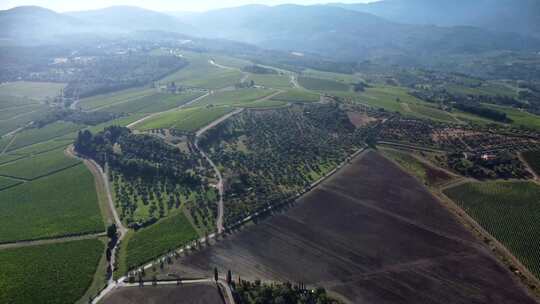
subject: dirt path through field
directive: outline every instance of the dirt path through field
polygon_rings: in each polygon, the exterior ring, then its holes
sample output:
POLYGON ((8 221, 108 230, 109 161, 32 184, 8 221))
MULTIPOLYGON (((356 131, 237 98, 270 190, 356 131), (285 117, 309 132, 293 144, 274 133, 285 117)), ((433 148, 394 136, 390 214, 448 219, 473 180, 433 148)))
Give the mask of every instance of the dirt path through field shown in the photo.
POLYGON ((21 241, 10 243, 0 244, 0 250, 5 249, 25 247, 41 245, 67 242, 81 240, 92 239, 100 237, 106 236, 105 231, 100 233, 86 234, 75 236, 70 236, 39 240, 27 241, 21 241))
POLYGON ((163 114, 168 113, 182 109, 205 98, 212 94, 213 92, 211 91, 190 101, 184 104, 172 109, 160 112, 153 113, 146 116, 136 121, 131 123, 126 126, 127 128, 132 129, 137 125, 149 119, 163 114))
POLYGON ((528 171, 532 174, 533 178, 536 183, 540 183, 540 178, 533 168, 530 165, 523 156, 523 155, 521 152, 517 154, 519 159, 525 166, 528 171))

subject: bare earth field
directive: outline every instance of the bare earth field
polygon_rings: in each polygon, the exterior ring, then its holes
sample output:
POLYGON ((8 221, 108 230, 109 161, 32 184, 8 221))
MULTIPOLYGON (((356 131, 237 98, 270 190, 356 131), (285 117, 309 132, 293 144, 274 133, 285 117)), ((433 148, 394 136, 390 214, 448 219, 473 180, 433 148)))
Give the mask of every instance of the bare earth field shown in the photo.
POLYGON ((250 280, 303 282, 310 286, 323 286, 333 295, 349 303, 468 303, 492 303, 519 304, 536 303, 501 264, 455 220, 449 212, 413 178, 401 171, 398 167, 375 152, 367 152, 362 158, 358 159, 302 198, 288 211, 228 236, 214 245, 180 259, 175 265, 165 267, 164 274, 176 273, 184 277, 211 277, 215 266, 221 271, 232 270, 234 275, 250 280))
POLYGON ((197 284, 198 285, 166 286, 147 286, 142 288, 138 287, 131 287, 118 289, 110 295, 104 298, 101 303, 106 304, 159 304, 164 303, 187 304, 222 304, 224 303, 215 285, 211 285, 197 284))

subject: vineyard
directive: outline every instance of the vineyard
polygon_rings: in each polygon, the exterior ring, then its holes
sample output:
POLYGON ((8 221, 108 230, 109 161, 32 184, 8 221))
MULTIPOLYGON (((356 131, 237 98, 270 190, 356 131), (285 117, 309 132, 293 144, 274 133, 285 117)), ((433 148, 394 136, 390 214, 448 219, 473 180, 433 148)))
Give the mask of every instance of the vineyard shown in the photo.
POLYGON ((488 182, 486 183, 469 183, 445 190, 445 194, 457 203, 485 229, 502 243, 536 276, 540 278, 540 228, 537 224, 540 220, 540 187, 534 183, 526 182, 488 182))

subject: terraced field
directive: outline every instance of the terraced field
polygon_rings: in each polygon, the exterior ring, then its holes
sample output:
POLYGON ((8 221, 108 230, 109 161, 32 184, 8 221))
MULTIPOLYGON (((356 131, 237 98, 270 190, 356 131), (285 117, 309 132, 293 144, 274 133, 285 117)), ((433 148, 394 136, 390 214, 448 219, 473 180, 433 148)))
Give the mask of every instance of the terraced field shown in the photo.
POLYGON ((540 278, 540 228, 538 224, 540 220, 540 186, 531 182, 487 182, 483 183, 469 183, 445 190, 445 194, 457 203, 485 229, 510 250, 530 271, 540 278))
POLYGON ((177 214, 170 216, 147 228, 141 229, 135 232, 131 231, 123 241, 121 247, 119 263, 119 274, 124 274, 130 269, 137 267, 179 247, 198 238, 196 231, 182 212, 177 213, 177 214))
POLYGON ((91 283, 100 258, 103 254, 105 246, 103 242, 96 239, 53 244, 0 250, 0 303, 75 303, 85 292, 91 283))
POLYGON ((185 277, 202 276, 211 277, 214 267, 231 270, 245 279, 252 279, 305 282, 308 287, 321 286, 346 303, 415 303, 430 304, 465 303, 490 304, 494 303, 529 304, 536 303, 514 279, 511 273, 492 256, 416 180, 376 153, 369 152, 312 191, 283 213, 264 220, 255 221, 254 225, 228 235, 218 243, 181 258, 173 266, 166 265, 159 277, 164 278, 172 273, 185 277))
POLYGON ((41 177, 72 167, 80 163, 80 161, 76 159, 70 158, 64 155, 64 148, 54 150, 26 158, 6 165, 0 166, 0 175, 19 178, 28 180, 32 180, 41 177))
POLYGON ((188 108, 166 113, 146 121, 137 126, 137 129, 142 130, 146 130, 166 128, 173 128, 179 130, 190 132, 193 132, 205 126, 215 120, 233 111, 234 108, 226 106, 220 106, 218 107, 200 107, 188 108))
POLYGON ((104 225, 98 205, 93 176, 84 166, 79 165, 54 174, 4 190, 0 192, 0 221, 2 225, 0 232, 0 243, 22 240, 28 240, 98 232, 104 231, 104 225))

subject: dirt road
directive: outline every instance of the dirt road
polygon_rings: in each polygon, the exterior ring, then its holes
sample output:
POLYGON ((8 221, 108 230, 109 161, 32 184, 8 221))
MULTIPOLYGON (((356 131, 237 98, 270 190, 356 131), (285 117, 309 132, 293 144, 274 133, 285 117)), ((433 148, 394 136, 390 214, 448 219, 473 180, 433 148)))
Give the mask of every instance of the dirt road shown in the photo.
POLYGON ((153 113, 146 116, 126 126, 127 128, 132 129, 137 125, 149 119, 160 115, 178 110, 184 108, 205 98, 212 94, 213 92, 211 91, 184 104, 178 107, 165 111, 153 113))

